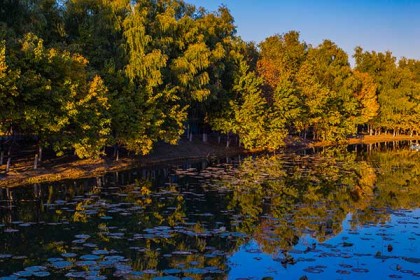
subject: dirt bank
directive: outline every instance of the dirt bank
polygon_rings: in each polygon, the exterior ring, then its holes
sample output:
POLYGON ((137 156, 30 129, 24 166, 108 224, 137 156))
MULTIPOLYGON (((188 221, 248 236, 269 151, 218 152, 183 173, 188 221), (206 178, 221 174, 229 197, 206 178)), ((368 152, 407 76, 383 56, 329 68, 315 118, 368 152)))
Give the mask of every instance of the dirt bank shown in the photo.
MULTIPOLYGON (((234 147, 226 148, 224 145, 211 142, 205 143, 198 140, 191 142, 182 139, 176 146, 163 143, 159 143, 151 154, 146 156, 123 156, 117 161, 111 158, 105 157, 97 159, 85 159, 81 160, 71 156, 57 158, 45 161, 40 164, 36 170, 33 169, 33 160, 20 161, 12 165, 10 171, 6 175, 0 175, 0 187, 13 187, 21 185, 52 181, 56 181, 64 179, 83 178, 102 175, 107 172, 127 169, 131 167, 151 165, 168 162, 192 159, 200 159, 230 156, 248 152, 243 149, 238 147, 234 147)), ((0 174, 4 174, 5 168, 5 163, 0 168, 0 174)))
MULTIPOLYGON (((209 158, 230 156, 250 152, 238 147, 234 147, 226 148, 224 145, 213 142, 204 143, 198 140, 192 142, 184 140, 181 140, 178 145, 174 146, 162 143, 157 145, 153 152, 149 155, 141 157, 127 156, 123 157, 118 161, 106 157, 98 159, 90 159, 80 160, 70 156, 52 159, 41 163, 37 170, 33 170, 33 160, 22 161, 13 165, 7 176, 0 175, 0 187, 13 187, 21 185, 60 180, 65 179, 83 178, 102 175, 107 172, 127 169, 131 167, 151 165, 162 163, 191 159, 202 159, 209 158)), ((380 136, 367 136, 356 138, 352 138, 338 144, 354 144, 363 143, 367 144, 371 143, 410 140, 416 140, 420 141, 420 136, 413 137, 403 136, 393 137, 389 135, 382 135, 380 136)), ((333 142, 319 142, 297 141, 297 139, 289 138, 286 142, 287 148, 292 150, 324 146, 336 145, 339 143, 333 142)), ((0 168, 0 174, 4 174, 5 166, 4 163, 0 168)))

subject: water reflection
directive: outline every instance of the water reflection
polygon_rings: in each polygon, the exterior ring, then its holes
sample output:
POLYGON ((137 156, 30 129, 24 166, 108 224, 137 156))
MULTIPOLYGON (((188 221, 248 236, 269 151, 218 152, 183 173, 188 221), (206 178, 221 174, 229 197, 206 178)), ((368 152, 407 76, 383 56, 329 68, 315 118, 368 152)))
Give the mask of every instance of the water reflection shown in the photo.
POLYGON ((44 276, 95 279, 116 278, 143 279, 186 277, 201 279, 208 277, 215 279, 249 277, 298 278, 306 274, 310 279, 325 278, 361 279, 379 271, 387 278, 412 277, 419 276, 420 270, 414 265, 420 263, 418 245, 420 153, 406 149, 388 149, 380 148, 329 148, 309 154, 267 155, 230 159, 223 162, 184 164, 109 174, 102 177, 0 190, 0 199, 0 276, 17 277, 44 276), (256 266, 261 269, 249 272, 246 268, 256 266))

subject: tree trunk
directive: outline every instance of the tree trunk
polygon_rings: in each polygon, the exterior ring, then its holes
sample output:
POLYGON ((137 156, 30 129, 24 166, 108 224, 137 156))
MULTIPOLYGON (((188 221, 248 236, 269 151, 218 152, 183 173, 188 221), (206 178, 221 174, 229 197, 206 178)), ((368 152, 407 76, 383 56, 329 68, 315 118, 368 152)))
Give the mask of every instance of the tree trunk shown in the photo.
POLYGON ((7 156, 8 154, 8 158, 6 166, 6 172, 7 174, 10 170, 11 160, 11 154, 12 148, 14 144, 15 140, 15 137, 13 133, 12 137, 12 141, 10 145, 9 146, 7 156))
POLYGON ((113 157, 115 158, 115 161, 119 161, 119 145, 117 144, 115 144, 114 147, 113 157))
POLYGON ((7 161, 6 168, 6 173, 8 173, 10 169, 11 159, 11 157, 9 156, 7 161))
POLYGON ((39 184, 35 183, 33 186, 33 190, 34 198, 38 199, 39 198, 41 197, 41 187, 40 189, 39 184))
POLYGON ((38 169, 37 168, 39 159, 38 158, 38 154, 35 154, 34 165, 34 170, 38 169))
POLYGON ((42 160, 42 154, 43 150, 41 146, 39 146, 38 151, 38 162, 41 162, 42 160))
POLYGON ((4 153, 4 147, 3 142, 4 140, 1 136, 0 141, 0 166, 3 165, 4 153))
POLYGON ((114 145, 113 155, 114 159, 116 157, 117 145, 117 144, 114 145))

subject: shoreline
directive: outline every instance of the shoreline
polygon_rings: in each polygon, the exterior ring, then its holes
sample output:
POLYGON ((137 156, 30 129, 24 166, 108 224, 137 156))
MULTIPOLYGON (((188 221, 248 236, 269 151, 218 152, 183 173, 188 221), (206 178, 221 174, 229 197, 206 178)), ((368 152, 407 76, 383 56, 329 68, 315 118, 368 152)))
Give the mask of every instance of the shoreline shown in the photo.
MULTIPOLYGON (((162 143, 158 144, 151 154, 144 156, 123 157, 118 161, 105 157, 97 159, 91 159, 59 158, 40 163, 40 165, 37 170, 32 169, 33 162, 29 161, 16 166, 12 166, 10 172, 5 176, 0 178, 0 188, 11 188, 30 184, 59 181, 66 179, 87 178, 96 176, 100 176, 108 172, 126 170, 132 168, 149 166, 189 160, 197 160, 209 158, 235 156, 234 155, 255 153, 260 151, 251 151, 238 147, 233 146, 228 148, 224 145, 211 142, 204 143, 199 140, 191 142, 181 139, 178 145, 171 145, 162 143)), ((404 141, 416 140, 420 142, 420 135, 411 137, 405 136, 380 135, 378 136, 365 136, 361 138, 351 138, 341 142, 301 142, 290 139, 286 142, 286 150, 293 151, 317 147, 323 147, 339 145, 366 144, 370 144, 383 142, 404 141)))

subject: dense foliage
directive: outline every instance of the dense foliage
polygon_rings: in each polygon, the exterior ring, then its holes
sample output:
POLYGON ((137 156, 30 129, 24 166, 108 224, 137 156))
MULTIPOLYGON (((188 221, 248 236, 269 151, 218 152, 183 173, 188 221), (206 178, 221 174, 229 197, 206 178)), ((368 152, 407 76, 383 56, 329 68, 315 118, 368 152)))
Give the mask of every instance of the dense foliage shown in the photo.
POLYGON ((214 13, 178 0, 151 1, 107 0, 3 0, 0 10, 0 133, 8 135, 22 134, 34 136, 40 147, 52 147, 58 154, 71 149, 80 157, 94 157, 102 154, 105 146, 122 146, 138 154, 148 154, 158 140, 176 144, 186 129, 195 127, 195 132, 217 131, 229 135, 237 135, 245 148, 277 149, 283 145, 284 138, 289 134, 320 140, 339 140, 363 130, 373 133, 418 134, 420 125, 420 61, 404 58, 397 62, 390 52, 385 53, 367 52, 357 47, 354 55, 356 62, 354 69, 350 66, 347 54, 329 39, 315 47, 300 41, 299 33, 294 31, 269 37, 256 47, 237 36, 233 18, 228 9, 222 6, 214 13))

